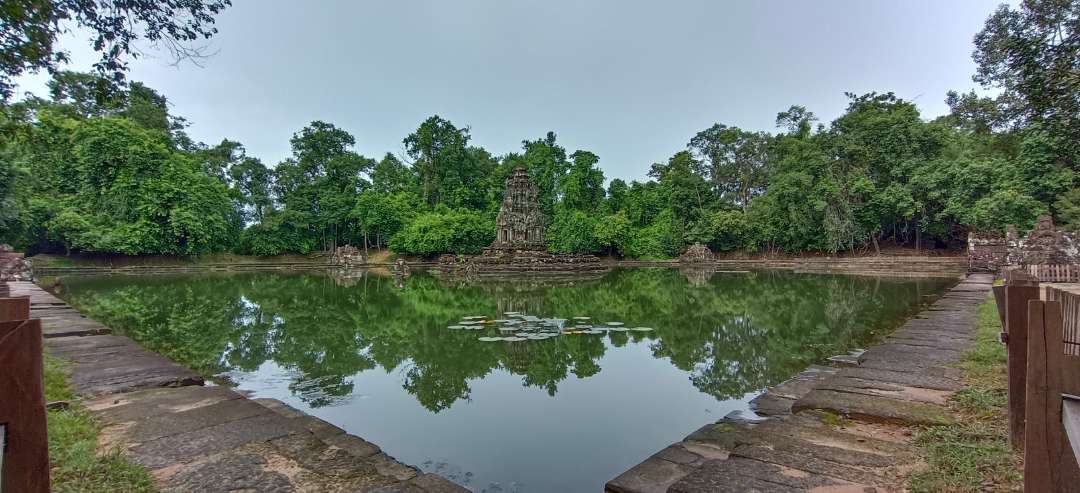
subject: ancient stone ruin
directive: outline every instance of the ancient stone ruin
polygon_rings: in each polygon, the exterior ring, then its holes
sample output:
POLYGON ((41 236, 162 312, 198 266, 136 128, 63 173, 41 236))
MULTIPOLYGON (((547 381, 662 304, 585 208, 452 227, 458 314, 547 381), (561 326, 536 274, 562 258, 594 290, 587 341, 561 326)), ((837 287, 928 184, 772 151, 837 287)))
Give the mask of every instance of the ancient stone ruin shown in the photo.
POLYGON ((706 263, 714 261, 715 257, 712 251, 707 246, 700 243, 693 243, 679 258, 680 263, 688 264, 699 263, 706 263))
POLYGON ((1015 227, 1010 225, 1004 235, 997 233, 969 233, 968 249, 969 271, 996 272, 1005 267, 1019 267, 1035 265, 1074 265, 1080 263, 1080 245, 1074 235, 1055 228, 1051 216, 1041 216, 1032 230, 1024 237, 1019 236, 1015 227))
POLYGON ((532 184, 526 169, 518 166, 506 180, 506 189, 497 219, 496 239, 481 255, 471 256, 446 254, 439 258, 440 267, 446 272, 465 275, 492 273, 593 271, 607 270, 607 266, 595 255, 557 254, 548 252, 545 237, 545 217, 540 208, 537 188, 532 184))
POLYGON ((497 218, 497 238, 490 248, 505 250, 546 250, 545 236, 545 218, 539 206, 537 188, 531 182, 526 169, 522 167, 516 167, 506 181, 506 188, 497 218))
POLYGON ((14 252, 12 246, 5 244, 0 244, 0 282, 15 281, 30 281, 33 277, 31 260, 24 258, 24 253, 14 252))
POLYGON ((335 265, 341 266, 347 268, 355 266, 363 265, 366 261, 362 253, 357 247, 350 245, 346 245, 335 248, 331 255, 330 262, 335 265))

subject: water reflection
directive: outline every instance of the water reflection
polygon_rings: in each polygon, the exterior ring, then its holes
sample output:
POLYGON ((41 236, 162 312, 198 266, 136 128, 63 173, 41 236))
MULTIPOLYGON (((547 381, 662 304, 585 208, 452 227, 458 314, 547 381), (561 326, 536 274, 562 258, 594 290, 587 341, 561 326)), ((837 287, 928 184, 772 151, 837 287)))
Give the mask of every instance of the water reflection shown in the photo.
POLYGON ((630 343, 646 343, 651 354, 686 372, 695 388, 724 401, 782 381, 812 362, 865 342, 873 328, 888 325, 912 312, 923 295, 940 291, 945 281, 892 280, 768 272, 682 272, 672 269, 615 270, 601 276, 555 280, 441 279, 419 271, 407 277, 387 271, 368 271, 346 277, 315 274, 194 274, 151 276, 73 277, 65 279, 66 295, 78 308, 149 346, 207 374, 252 373, 269 360, 289 372, 288 390, 314 408, 338 404, 354 395, 354 377, 375 368, 403 375, 401 386, 427 410, 439 413, 471 397, 471 384, 499 369, 520 377, 522 385, 555 397, 566 378, 587 379, 603 371, 600 363, 606 353, 630 343), (446 329, 464 317, 478 314, 499 319, 505 311, 560 318, 587 316, 596 321, 616 320, 657 329, 651 332, 614 332, 515 342, 479 342, 475 331, 446 329))

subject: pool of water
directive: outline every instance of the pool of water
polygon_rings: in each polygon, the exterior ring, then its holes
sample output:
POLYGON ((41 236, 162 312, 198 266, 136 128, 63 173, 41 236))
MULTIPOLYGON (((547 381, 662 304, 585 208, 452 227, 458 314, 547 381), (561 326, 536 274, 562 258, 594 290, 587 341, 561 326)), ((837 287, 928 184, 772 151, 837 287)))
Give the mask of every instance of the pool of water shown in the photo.
POLYGON ((477 492, 598 492, 606 481, 692 431, 735 410, 747 410, 747 400, 823 358, 865 344, 889 330, 950 284, 945 280, 888 279, 769 272, 731 273, 652 268, 618 269, 605 274, 559 279, 452 280, 421 272, 401 280, 372 272, 344 278, 317 273, 223 273, 123 276, 69 276, 59 280, 59 294, 88 315, 170 357, 258 397, 275 397, 373 442, 399 460, 442 475, 477 492), (533 332, 505 331, 503 319, 540 327, 546 337, 527 339, 533 332))

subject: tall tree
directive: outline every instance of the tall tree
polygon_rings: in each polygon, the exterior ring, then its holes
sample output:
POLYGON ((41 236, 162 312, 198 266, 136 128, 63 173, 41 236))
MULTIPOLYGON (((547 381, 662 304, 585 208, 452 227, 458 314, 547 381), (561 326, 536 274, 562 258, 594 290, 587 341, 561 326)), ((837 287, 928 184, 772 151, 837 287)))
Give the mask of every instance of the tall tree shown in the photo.
POLYGON ((975 37, 974 59, 978 66, 974 79, 985 86, 1000 88, 1002 92, 998 101, 1007 118, 1017 125, 1037 124, 1053 135, 1061 136, 1059 158, 1073 168, 1079 165, 1077 157, 1080 153, 1080 83, 1076 82, 1080 69, 1080 0, 1023 0, 1016 8, 1003 3, 987 20, 984 27, 975 37))
POLYGON ((457 128, 449 121, 435 115, 423 122, 418 129, 403 140, 407 153, 413 159, 421 181, 421 198, 430 205, 435 205, 441 202, 442 182, 450 170, 462 165, 467 158, 466 149, 470 137, 468 128, 457 128))
POLYGON ((371 172, 372 190, 381 193, 394 193, 412 191, 416 189, 417 179, 414 170, 403 163, 391 153, 387 153, 379 162, 375 164, 371 172))
POLYGON ((528 170, 532 181, 537 187, 541 209, 550 221, 554 216, 555 206, 560 198, 561 185, 570 166, 565 149, 556 143, 556 133, 548 132, 543 138, 532 141, 526 140, 522 142, 524 151, 521 157, 521 161, 528 170))
POLYGON ((703 166, 701 172, 706 173, 712 184, 716 194, 745 209, 749 206, 751 198, 764 192, 767 178, 767 133, 750 132, 720 124, 715 124, 711 127, 700 132, 691 139, 688 146, 701 160, 703 166))
POLYGON ((602 205, 605 193, 603 186, 604 178, 603 171, 596 167, 600 157, 590 152, 578 150, 571 155, 571 163, 569 171, 562 185, 563 204, 569 208, 589 212, 597 212, 602 205))
POLYGON ((353 225, 351 213, 355 205, 355 197, 367 185, 363 175, 375 164, 372 160, 362 157, 351 149, 355 144, 355 137, 327 122, 315 121, 294 135, 291 141, 293 156, 275 167, 275 185, 278 195, 285 206, 286 221, 299 230, 307 230, 325 249, 333 248, 342 240, 352 240, 353 225))
POLYGON ((166 49, 177 61, 205 56, 203 50, 191 42, 208 39, 217 33, 213 18, 231 4, 229 0, 168 0, 146 1, 112 0, 6 0, 0 11, 0 101, 11 97, 14 86, 12 79, 26 72, 53 71, 68 61, 68 53, 57 48, 58 38, 72 25, 91 33, 90 45, 103 56, 94 66, 99 73, 115 82, 123 82, 128 58, 140 55, 137 43, 141 40, 166 49))

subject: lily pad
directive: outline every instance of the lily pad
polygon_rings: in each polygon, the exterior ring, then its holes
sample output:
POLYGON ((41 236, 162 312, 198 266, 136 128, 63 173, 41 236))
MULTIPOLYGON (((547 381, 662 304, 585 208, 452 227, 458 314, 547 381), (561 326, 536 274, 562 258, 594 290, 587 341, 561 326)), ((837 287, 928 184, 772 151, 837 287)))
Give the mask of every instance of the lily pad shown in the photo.
POLYGON ((515 342, 527 340, 523 337, 517 337, 511 336, 513 337, 506 337, 501 339, 505 341, 515 342))
POLYGON ((579 316, 577 317, 573 317, 574 320, 591 320, 591 317, 579 316))
POLYGON ((641 331, 643 332, 652 331, 655 329, 648 327, 635 327, 630 330, 637 331, 641 331))
POLYGON ((466 328, 465 326, 457 325, 452 325, 447 327, 448 329, 455 330, 465 329, 466 328))
POLYGON ((500 341, 504 339, 500 337, 480 337, 479 336, 478 341, 489 342, 500 341))
POLYGON ((625 324, 622 322, 606 322, 605 325, 613 327, 617 327, 622 326, 625 324))

